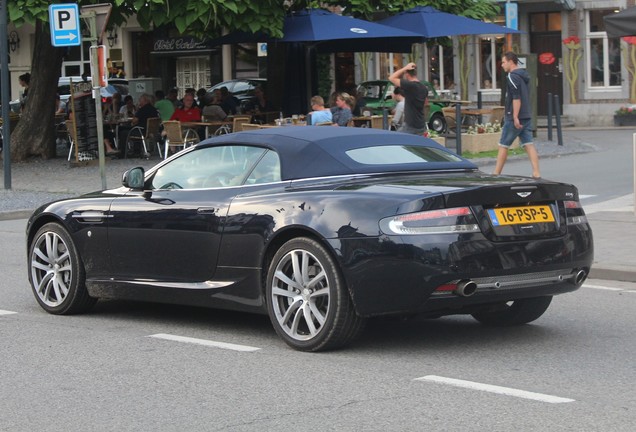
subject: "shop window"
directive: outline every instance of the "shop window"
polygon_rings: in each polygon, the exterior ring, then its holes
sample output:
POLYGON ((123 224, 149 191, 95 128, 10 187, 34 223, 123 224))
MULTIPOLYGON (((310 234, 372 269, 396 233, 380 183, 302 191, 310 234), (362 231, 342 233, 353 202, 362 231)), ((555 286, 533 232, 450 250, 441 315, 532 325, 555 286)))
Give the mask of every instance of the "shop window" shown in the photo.
POLYGON ((621 61, 620 38, 608 38, 605 29, 603 17, 614 12, 613 9, 587 10, 585 45, 586 44, 586 67, 588 87, 595 89, 621 86, 622 82, 621 69, 621 61))
POLYGON ((84 42, 79 46, 68 47, 62 65, 62 71, 61 76, 73 76, 75 77, 80 76, 85 72, 90 75, 90 50, 91 42, 84 42))
POLYGON ((500 60, 503 54, 504 48, 504 37, 486 36, 479 39, 479 49, 477 62, 478 66, 479 86, 479 90, 487 90, 500 89, 501 87, 499 70, 500 60))
POLYGON ((439 45, 427 47, 428 61, 428 80, 434 87, 438 93, 449 93, 453 92, 455 88, 454 75, 454 59, 452 47, 439 45))

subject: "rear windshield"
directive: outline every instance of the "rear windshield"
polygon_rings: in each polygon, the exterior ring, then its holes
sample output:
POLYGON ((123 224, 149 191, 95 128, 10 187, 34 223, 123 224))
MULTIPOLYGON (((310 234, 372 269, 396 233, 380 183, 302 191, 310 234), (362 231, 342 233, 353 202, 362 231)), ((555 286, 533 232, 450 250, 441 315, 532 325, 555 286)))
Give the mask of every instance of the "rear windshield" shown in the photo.
POLYGON ((427 162, 459 162, 463 160, 456 155, 445 150, 429 147, 401 145, 389 145, 387 146, 378 146, 359 148, 346 151, 347 156, 358 163, 368 165, 384 165, 407 164, 419 164, 427 162))

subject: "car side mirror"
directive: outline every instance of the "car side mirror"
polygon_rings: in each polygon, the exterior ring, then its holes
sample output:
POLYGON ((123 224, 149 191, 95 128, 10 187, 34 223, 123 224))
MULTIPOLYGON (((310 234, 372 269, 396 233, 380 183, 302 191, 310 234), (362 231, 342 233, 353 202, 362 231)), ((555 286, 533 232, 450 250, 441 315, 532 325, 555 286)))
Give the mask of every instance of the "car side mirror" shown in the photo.
POLYGON ((122 181, 122 185, 131 189, 136 190, 144 190, 145 175, 145 171, 143 167, 135 167, 128 170, 123 174, 122 181))

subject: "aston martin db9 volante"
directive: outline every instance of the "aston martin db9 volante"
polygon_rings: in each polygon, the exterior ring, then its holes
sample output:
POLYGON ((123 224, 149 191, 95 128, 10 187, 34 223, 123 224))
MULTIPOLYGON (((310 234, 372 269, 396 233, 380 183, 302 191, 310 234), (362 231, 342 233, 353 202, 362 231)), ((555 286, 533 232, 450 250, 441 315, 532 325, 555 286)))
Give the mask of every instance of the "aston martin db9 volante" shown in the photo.
POLYGON ((544 314, 554 295, 576 290, 584 282, 593 259, 592 233, 574 185, 521 177, 487 175, 470 162, 420 136, 363 128, 292 126, 223 135, 188 148, 146 171, 139 166, 124 173, 121 187, 46 204, 35 211, 27 225, 28 271, 35 298, 44 310, 57 315, 87 312, 99 298, 117 298, 220 308, 268 314, 276 332, 292 348, 307 351, 334 349, 349 343, 361 332, 368 316, 421 314, 429 318, 468 313, 483 324, 505 326, 529 323, 544 314))

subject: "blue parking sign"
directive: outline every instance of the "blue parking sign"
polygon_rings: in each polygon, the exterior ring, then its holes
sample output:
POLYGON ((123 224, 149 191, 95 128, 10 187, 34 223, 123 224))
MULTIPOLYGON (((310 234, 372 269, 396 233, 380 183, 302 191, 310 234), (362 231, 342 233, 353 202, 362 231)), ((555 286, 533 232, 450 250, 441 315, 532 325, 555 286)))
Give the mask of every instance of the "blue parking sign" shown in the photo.
POLYGON ((56 47, 75 46, 81 45, 81 31, 79 19, 79 9, 77 4, 53 4, 49 6, 49 14, 51 37, 51 44, 56 47))
POLYGON ((505 2, 505 7, 506 27, 516 30, 518 30, 518 7, 517 3, 505 2))

